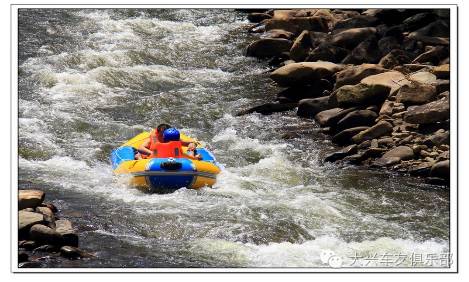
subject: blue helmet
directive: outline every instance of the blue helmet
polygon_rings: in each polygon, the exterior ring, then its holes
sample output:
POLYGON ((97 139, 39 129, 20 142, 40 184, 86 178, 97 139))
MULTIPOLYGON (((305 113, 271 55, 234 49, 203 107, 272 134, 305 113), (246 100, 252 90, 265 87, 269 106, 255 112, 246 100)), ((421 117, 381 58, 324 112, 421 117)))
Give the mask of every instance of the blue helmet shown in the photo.
POLYGON ((179 131, 175 128, 167 128, 163 133, 163 141, 165 142, 176 141, 180 141, 180 135, 179 131))

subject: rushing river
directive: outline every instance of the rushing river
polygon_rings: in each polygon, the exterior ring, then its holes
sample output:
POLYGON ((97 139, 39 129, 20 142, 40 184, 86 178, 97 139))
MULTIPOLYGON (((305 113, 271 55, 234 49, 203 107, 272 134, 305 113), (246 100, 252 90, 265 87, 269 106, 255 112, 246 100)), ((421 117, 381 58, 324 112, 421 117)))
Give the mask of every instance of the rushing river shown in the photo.
MULTIPOLYGON (((43 260, 44 267, 327 267, 320 259, 322 251, 330 250, 343 259, 343 266, 367 265, 364 261, 354 262, 354 256, 428 254, 440 254, 448 251, 449 227, 449 191, 425 183, 421 180, 400 175, 321 163, 322 157, 335 149, 312 121, 299 119, 293 111, 269 116, 254 114, 236 117, 237 111, 273 98, 279 89, 268 80, 268 64, 243 56, 244 49, 257 36, 245 32, 245 14, 232 10, 58 9, 19 9, 19 188, 41 187, 46 193, 46 200, 58 205, 60 216, 71 220, 79 232, 81 248, 95 253, 97 258, 73 261, 51 257, 43 260), (170 123, 188 134, 208 143, 217 158, 225 167, 214 187, 197 190, 181 189, 170 195, 147 194, 127 186, 127 180, 113 176, 109 160, 110 151, 135 135, 161 122, 170 123), (303 138, 286 140, 281 138, 285 132, 302 128, 303 138)), ((412 266, 412 260, 406 259, 399 266, 412 266)))

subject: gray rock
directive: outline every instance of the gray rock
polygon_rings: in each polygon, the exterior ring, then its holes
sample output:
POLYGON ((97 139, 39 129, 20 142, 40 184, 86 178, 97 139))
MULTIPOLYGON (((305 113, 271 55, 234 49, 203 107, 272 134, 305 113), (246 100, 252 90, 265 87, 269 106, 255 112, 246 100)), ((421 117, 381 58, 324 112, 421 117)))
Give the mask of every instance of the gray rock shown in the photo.
POLYGON ((385 121, 379 121, 378 123, 371 127, 359 133, 352 137, 352 141, 357 144, 364 142, 362 141, 370 140, 381 137, 382 136, 388 135, 392 132, 393 126, 389 122, 385 121))
POLYGON ((350 128, 342 131, 333 136, 332 141, 333 142, 339 145, 344 145, 352 143, 352 142, 351 138, 360 132, 361 132, 365 130, 370 128, 369 127, 363 126, 360 127, 350 128))
POLYGON ((404 121, 409 123, 420 124, 427 124, 442 121, 449 119, 450 115, 450 108, 448 99, 441 99, 436 101, 435 101, 419 106, 413 107, 408 109, 404 116, 404 121))
POLYGON ((341 131, 345 129, 350 128, 361 126, 369 126, 373 125, 376 118, 377 118, 377 114, 375 112, 368 110, 357 110, 352 112, 351 112, 346 115, 337 123, 336 128, 337 131, 341 131))
POLYGON ((329 102, 329 97, 325 96, 327 97, 322 97, 310 99, 306 99, 300 100, 298 107, 297 114, 299 116, 309 118, 313 118, 317 113, 330 109, 329 102))
POLYGON ((18 209, 20 210, 28 208, 35 208, 40 205, 43 201, 45 196, 44 192, 39 190, 19 190, 18 193, 18 209))
POLYGON ((435 86, 430 85, 417 82, 412 82, 411 84, 402 86, 399 90, 396 97, 397 101, 402 103, 409 104, 422 104, 430 102, 434 100, 437 94, 435 86))
POLYGON ((408 160, 414 158, 414 154, 413 149, 407 146, 399 146, 397 147, 392 149, 387 152, 379 159, 374 162, 375 165, 381 166, 385 166, 392 165, 398 163, 403 160, 408 160))
POLYGON ((262 58, 278 56, 283 52, 289 51, 292 45, 292 41, 286 39, 280 38, 263 38, 258 40, 251 43, 247 48, 246 55, 248 56, 262 58))
POLYGON ((334 162, 341 159, 349 155, 355 154, 357 151, 357 145, 353 144, 353 145, 348 146, 325 157, 324 162, 334 162))

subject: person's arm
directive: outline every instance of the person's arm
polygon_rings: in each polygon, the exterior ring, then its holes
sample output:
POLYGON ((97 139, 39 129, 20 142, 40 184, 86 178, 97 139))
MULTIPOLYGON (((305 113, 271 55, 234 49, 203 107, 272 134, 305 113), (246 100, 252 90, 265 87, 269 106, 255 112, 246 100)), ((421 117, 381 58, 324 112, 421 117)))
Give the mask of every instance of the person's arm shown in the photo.
POLYGON ((139 147, 138 150, 142 153, 149 155, 152 154, 152 151, 148 149, 149 143, 150 143, 150 139, 145 140, 139 147))

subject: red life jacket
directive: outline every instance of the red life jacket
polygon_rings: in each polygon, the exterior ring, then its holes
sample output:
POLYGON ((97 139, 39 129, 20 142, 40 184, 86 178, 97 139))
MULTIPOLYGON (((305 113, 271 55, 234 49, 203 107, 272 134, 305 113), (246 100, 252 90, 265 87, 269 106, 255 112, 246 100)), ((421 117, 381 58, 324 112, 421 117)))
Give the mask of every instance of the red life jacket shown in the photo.
POLYGON ((183 156, 182 145, 181 141, 169 141, 171 142, 163 143, 151 143, 150 148, 152 152, 152 153, 149 158, 182 158, 183 156))

